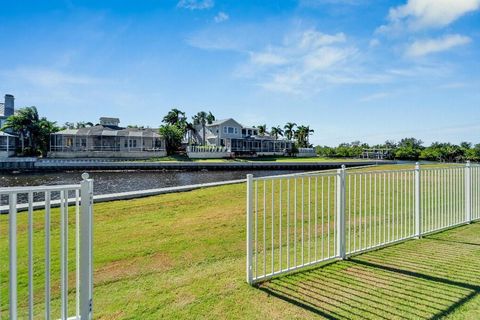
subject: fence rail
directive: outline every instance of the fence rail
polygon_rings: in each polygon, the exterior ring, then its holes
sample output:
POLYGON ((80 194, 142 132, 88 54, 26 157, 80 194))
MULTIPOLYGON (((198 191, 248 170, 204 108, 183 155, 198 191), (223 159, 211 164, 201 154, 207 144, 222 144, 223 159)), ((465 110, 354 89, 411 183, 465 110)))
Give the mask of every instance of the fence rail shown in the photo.
MULTIPOLYGON (((8 251, 8 265, 0 264, 0 320, 4 311, 8 310, 8 319, 22 318, 33 319, 39 318, 42 312, 45 319, 55 318, 66 319, 72 314, 74 319, 92 319, 92 295, 93 291, 92 280, 92 226, 93 180, 88 179, 88 174, 83 174, 81 183, 76 185, 0 188, 0 198, 7 198, 9 209, 8 215, 1 216, 0 227, 7 223, 8 248, 1 247, 2 255, 5 248, 5 257, 8 251), (26 199, 28 210, 26 216, 17 214, 20 198, 26 199), (44 200, 44 210, 33 211, 34 199, 40 195, 44 200), (61 208, 52 210, 52 198, 59 198, 61 208), (22 247, 28 248, 28 252, 18 251, 22 247), (57 298, 56 291, 58 286, 60 293, 57 298), (69 275, 72 275, 73 281, 69 281, 69 275), (40 297, 44 304, 39 304, 40 297), (6 277, 8 272, 8 288, 6 277), (75 296, 69 296, 69 291, 75 296)), ((0 237, 5 234, 1 232, 0 237)))
POLYGON ((417 163, 415 169, 347 172, 344 167, 333 173, 317 173, 255 178, 251 175, 247 175, 247 282, 251 284, 285 273, 330 260, 341 259, 370 250, 470 222, 480 218, 480 166, 468 163, 464 166, 437 167, 421 169, 417 163))

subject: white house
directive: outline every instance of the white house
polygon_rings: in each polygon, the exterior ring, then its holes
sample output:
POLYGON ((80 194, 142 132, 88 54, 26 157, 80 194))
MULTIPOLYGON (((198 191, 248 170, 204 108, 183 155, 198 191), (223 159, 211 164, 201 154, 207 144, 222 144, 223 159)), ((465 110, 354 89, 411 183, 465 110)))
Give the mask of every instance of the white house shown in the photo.
MULTIPOLYGON (((291 152, 294 142, 282 139, 277 140, 268 135, 260 136, 258 128, 244 126, 232 118, 215 121, 205 126, 205 145, 209 146, 224 147, 238 155, 244 154, 269 155, 283 155, 291 152)), ((196 129, 195 139, 203 146, 203 129, 200 124, 196 129)))
POLYGON ((108 158, 139 158, 162 157, 166 155, 166 149, 165 140, 159 134, 157 129, 131 128, 124 128, 119 126, 120 122, 118 118, 112 118, 102 117, 99 124, 95 126, 76 129, 66 129, 55 133, 50 136, 50 148, 49 157, 60 158, 91 158, 95 157, 108 158))

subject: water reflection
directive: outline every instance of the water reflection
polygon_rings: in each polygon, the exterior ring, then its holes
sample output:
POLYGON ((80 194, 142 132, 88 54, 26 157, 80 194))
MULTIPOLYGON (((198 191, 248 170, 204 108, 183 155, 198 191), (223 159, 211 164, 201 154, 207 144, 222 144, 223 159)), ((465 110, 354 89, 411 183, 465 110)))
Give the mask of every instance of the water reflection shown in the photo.
MULTIPOLYGON (((295 171, 277 170, 264 170, 258 171, 236 170, 234 171, 107 171, 90 172, 90 177, 95 179, 94 188, 94 194, 105 194, 130 191, 169 187, 239 179, 243 179, 249 172, 257 176, 263 176, 285 174, 294 172, 295 171)), ((41 173, 2 173, 0 180, 0 187, 27 186, 71 184, 78 184, 81 179, 81 172, 43 172, 41 173)), ((43 195, 39 194, 34 196, 36 200, 43 200, 43 195)), ((2 197, 0 204, 6 204, 6 199, 2 197)), ((58 198, 58 194, 52 194, 53 199, 58 198)))

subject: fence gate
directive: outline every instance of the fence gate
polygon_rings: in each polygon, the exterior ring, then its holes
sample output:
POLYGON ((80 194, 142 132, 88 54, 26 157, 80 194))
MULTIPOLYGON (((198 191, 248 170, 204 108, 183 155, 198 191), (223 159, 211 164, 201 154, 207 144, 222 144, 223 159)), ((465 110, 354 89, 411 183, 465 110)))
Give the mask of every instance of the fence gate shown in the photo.
POLYGON ((80 184, 74 185, 0 188, 0 211, 9 214, 0 215, 0 311, 0 319, 6 318, 13 319, 23 318, 32 319, 42 318, 51 319, 92 319, 92 305, 93 283, 92 271, 93 251, 92 217, 93 213, 93 180, 88 178, 88 174, 84 173, 80 184))
POLYGON ((344 166, 335 172, 308 173, 255 178, 251 175, 247 175, 247 252, 246 281, 251 284, 285 273, 330 260, 339 259, 409 239, 416 238, 480 219, 480 166, 467 162, 466 166, 446 166, 421 169, 418 162, 414 169, 348 172, 344 166))

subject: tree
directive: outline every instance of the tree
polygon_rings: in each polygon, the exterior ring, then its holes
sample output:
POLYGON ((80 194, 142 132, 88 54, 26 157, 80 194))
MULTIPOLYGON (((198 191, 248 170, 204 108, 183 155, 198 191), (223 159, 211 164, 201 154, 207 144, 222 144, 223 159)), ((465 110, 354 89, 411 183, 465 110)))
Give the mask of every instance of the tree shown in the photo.
POLYGON ((287 122, 284 127, 284 133, 287 140, 292 140, 294 136, 295 131, 294 130, 295 126, 296 128, 296 123, 287 122))
POLYGON ((259 124, 258 129, 259 136, 265 136, 267 132, 266 128, 267 128, 266 124, 262 124, 264 125, 260 125, 259 124))
POLYGON ((186 130, 188 145, 191 145, 192 143, 192 137, 195 132, 196 132, 195 125, 193 123, 189 122, 187 122, 186 125, 186 130))
POLYGON ((160 135, 164 138, 166 142, 166 146, 167 154, 172 154, 181 146, 184 133, 181 128, 180 128, 176 125, 169 124, 165 124, 160 127, 159 130, 160 135))
POLYGON ((201 111, 196 114, 196 115, 192 117, 194 126, 195 125, 201 125, 202 127, 202 139, 203 145, 206 145, 206 123, 211 124, 215 119, 214 115, 210 112, 201 111))
POLYGON ((1 129, 3 131, 9 129, 19 134, 21 142, 22 155, 42 155, 46 154, 51 133, 58 131, 58 128, 55 123, 48 120, 44 117, 40 118, 36 107, 32 106, 19 109, 17 113, 7 118, 7 119, 4 125, 1 129))
POLYGON ((92 127, 95 125, 91 122, 86 122, 80 121, 82 122, 77 122, 76 125, 76 129, 84 128, 88 127, 92 127))
POLYGON ((297 143, 299 147, 306 148, 310 147, 309 138, 309 136, 315 131, 308 126, 300 125, 295 132, 294 136, 297 141, 297 143))
POLYGON ((184 125, 186 122, 185 112, 175 108, 173 108, 173 109, 169 111, 165 117, 163 118, 162 122, 166 123, 164 124, 176 125, 180 128, 184 127, 184 125))
POLYGON ((423 148, 422 146, 423 142, 421 140, 413 138, 404 138, 397 144, 397 148, 394 153, 396 158, 400 159, 409 160, 417 160, 419 157, 423 148))
POLYGON ((275 140, 278 140, 278 137, 284 135, 284 131, 279 127, 281 126, 276 126, 278 127, 272 127, 270 133, 271 136, 275 138, 275 140))

